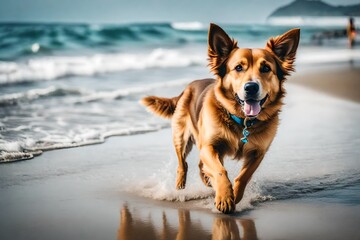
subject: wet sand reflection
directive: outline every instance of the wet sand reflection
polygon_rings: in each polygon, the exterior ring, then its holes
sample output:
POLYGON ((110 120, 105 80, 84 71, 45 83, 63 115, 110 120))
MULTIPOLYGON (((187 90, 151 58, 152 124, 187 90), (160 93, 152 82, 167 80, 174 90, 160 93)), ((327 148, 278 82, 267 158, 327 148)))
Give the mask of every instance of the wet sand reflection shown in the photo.
POLYGON ((165 212, 162 213, 162 223, 155 223, 150 214, 145 217, 139 217, 139 214, 135 214, 136 210, 130 212, 128 205, 126 204, 121 208, 120 219, 120 225, 118 229, 117 240, 124 240, 163 239, 161 240, 172 239, 182 240, 189 239, 210 239, 217 240, 228 239, 235 240, 239 239, 248 240, 258 239, 257 236, 255 224, 253 220, 227 216, 214 216, 212 226, 205 226, 198 221, 192 221, 189 210, 183 209, 178 209, 178 220, 177 225, 171 224, 169 223, 168 218, 165 212))

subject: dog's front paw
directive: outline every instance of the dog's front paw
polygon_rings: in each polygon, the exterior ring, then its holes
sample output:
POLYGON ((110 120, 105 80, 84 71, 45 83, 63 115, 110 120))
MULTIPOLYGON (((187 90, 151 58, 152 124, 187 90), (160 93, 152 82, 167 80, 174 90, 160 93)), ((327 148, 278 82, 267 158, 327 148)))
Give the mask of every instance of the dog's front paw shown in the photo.
POLYGON ((231 188, 230 188, 228 189, 227 189, 222 192, 216 193, 215 200, 215 205, 218 210, 226 214, 235 211, 235 204, 234 199, 233 192, 231 188))

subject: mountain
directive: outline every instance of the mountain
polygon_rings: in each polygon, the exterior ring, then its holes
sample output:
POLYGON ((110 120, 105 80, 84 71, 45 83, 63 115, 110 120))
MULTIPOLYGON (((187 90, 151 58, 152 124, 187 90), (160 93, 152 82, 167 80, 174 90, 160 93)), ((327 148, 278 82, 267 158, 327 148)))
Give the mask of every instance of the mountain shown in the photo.
POLYGON ((295 1, 285 6, 281 7, 277 9, 271 14, 270 14, 269 18, 276 17, 290 17, 299 16, 314 17, 337 16, 360 16, 360 4, 349 5, 345 6, 334 6, 326 3, 320 0, 295 0, 295 1))

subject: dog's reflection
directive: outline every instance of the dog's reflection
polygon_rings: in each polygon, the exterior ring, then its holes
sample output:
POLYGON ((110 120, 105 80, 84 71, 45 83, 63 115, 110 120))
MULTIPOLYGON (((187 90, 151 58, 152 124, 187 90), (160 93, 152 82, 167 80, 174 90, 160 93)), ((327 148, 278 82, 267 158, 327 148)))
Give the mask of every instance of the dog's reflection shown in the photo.
POLYGON ((189 239, 212 239, 216 240, 229 239, 240 239, 247 240, 258 239, 254 222, 248 219, 238 219, 231 217, 215 217, 213 220, 212 227, 206 228, 198 221, 192 223, 191 219, 189 210, 179 209, 178 212, 178 225, 170 224, 165 213, 162 214, 162 222, 155 224, 155 223, 150 214, 146 217, 139 217, 135 210, 131 212, 130 211, 127 205, 124 205, 120 214, 120 225, 118 231, 117 239, 121 240, 148 239, 163 239, 161 240, 172 239, 182 240, 189 239), (241 225, 242 231, 238 230, 241 225))

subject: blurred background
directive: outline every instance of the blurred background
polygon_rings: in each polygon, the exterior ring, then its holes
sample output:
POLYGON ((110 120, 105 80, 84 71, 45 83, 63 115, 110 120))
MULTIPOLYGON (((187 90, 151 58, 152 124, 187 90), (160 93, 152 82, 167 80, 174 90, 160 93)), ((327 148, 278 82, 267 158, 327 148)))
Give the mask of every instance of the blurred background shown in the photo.
POLYGON ((40 0, 1 0, 0 15, 0 161, 11 161, 31 158, 38 155, 44 150, 84 145, 103 142, 106 137, 117 135, 128 135, 168 128, 170 123, 149 115, 137 102, 143 95, 154 94, 166 96, 177 95, 186 84, 195 79, 213 77, 207 67, 207 31, 210 21, 218 24, 239 42, 239 47, 263 47, 269 37, 280 34, 294 27, 301 27, 301 43, 297 60, 298 72, 310 71, 324 66, 332 68, 345 65, 358 66, 360 55, 356 37, 356 24, 360 22, 360 2, 353 0, 279 0, 229 1, 225 3, 213 0, 205 1, 142 0, 126 1, 104 0, 70 1, 40 0), (352 31, 354 44, 349 45, 349 17, 353 19, 352 31))

